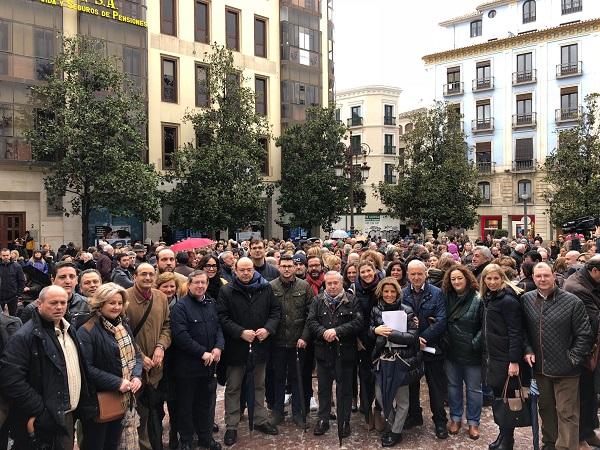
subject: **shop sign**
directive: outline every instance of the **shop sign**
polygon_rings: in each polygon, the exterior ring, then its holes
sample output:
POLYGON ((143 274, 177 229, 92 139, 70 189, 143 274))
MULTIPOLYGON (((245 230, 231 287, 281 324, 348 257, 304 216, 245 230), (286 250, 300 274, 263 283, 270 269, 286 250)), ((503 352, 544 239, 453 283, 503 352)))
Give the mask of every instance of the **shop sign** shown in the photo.
POLYGON ((93 15, 104 18, 147 28, 147 21, 121 14, 115 4, 115 0, 39 0, 40 3, 56 6, 64 7, 83 13, 93 15))

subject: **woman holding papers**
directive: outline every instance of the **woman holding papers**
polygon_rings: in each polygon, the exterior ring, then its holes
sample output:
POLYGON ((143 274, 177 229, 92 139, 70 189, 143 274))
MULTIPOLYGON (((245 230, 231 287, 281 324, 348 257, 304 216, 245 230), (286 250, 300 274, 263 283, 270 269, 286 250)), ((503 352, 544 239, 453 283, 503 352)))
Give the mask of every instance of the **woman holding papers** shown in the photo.
POLYGON ((467 391, 466 402, 468 433, 469 437, 475 440, 479 438, 479 425, 483 398, 481 381, 482 325, 482 304, 479 294, 477 281, 472 272, 465 266, 457 265, 445 273, 442 284, 442 289, 445 295, 447 319, 446 350, 446 371, 448 382, 448 398, 450 417, 448 432, 453 435, 457 435, 461 427, 464 409, 463 398, 463 393, 465 386, 467 391))
POLYGON ((419 347, 418 330, 412 309, 408 306, 402 304, 402 292, 398 281, 392 277, 385 277, 378 285, 376 291, 378 302, 372 309, 369 331, 370 337, 375 340, 373 355, 375 361, 376 397, 382 406, 386 423, 382 440, 382 447, 391 447, 403 440, 401 434, 408 412, 409 404, 409 384, 419 379, 422 375, 421 353, 419 347), (396 403, 395 411, 393 407, 394 399, 396 403))

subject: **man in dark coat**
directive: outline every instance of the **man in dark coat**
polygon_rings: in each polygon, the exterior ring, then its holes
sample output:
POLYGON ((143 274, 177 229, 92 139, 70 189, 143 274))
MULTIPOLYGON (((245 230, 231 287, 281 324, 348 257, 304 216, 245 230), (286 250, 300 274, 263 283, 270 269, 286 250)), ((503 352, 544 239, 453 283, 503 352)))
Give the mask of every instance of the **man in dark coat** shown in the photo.
MULTIPOLYGON (((446 330, 446 311, 444 298, 440 289, 426 282, 427 270, 425 264, 418 260, 412 260, 407 267, 407 272, 409 284, 403 291, 403 303, 411 307, 419 322, 419 338, 421 342, 421 350, 427 347, 437 350, 435 354, 428 352, 423 352, 425 374, 430 396, 430 407, 435 428, 436 438, 445 440, 448 436, 446 425, 447 418, 444 406, 447 382, 444 369, 444 360, 443 355, 439 354, 441 339, 446 330)), ((422 411, 420 405, 420 381, 410 384, 410 406, 405 428, 423 424, 422 411)))
POLYGON ((43 289, 40 294, 38 307, 33 313, 31 320, 17 331, 9 341, 0 361, 0 389, 3 395, 11 401, 12 407, 10 414, 11 432, 17 449, 30 448, 31 435, 37 441, 57 450, 73 450, 74 441, 74 419, 93 419, 98 413, 96 398, 92 388, 88 383, 87 371, 75 330, 64 318, 67 309, 68 293, 60 286, 50 286, 43 289))
POLYGON ((10 315, 15 315, 17 309, 18 297, 22 294, 25 284, 25 280, 23 271, 20 265, 16 262, 12 262, 10 256, 10 250, 5 248, 0 251, 0 310, 3 310, 6 304, 10 315))
MULTIPOLYGON (((586 262, 585 266, 566 279, 562 289, 577 296, 583 303, 587 312, 594 337, 598 337, 600 306, 600 255, 596 255, 586 262)), ((579 429, 580 441, 584 441, 593 446, 600 446, 600 437, 595 430, 600 426, 597 413, 598 408, 597 393, 594 387, 594 371, 582 366, 579 385, 580 395, 580 410, 579 429)))
POLYGON ((481 282, 481 274, 486 266, 491 262, 492 258, 492 254, 489 248, 482 245, 474 247, 473 251, 472 262, 470 268, 473 273, 479 282, 481 282))
POLYGON ((133 277, 129 269, 131 265, 131 257, 126 253, 122 253, 117 256, 117 266, 113 270, 111 277, 111 281, 127 289, 134 285, 133 277))
POLYGON ((174 304, 171 313, 171 333, 172 337, 171 358, 169 362, 172 366, 172 372, 177 380, 176 384, 177 419, 178 429, 181 436, 181 450, 191 450, 193 446, 194 431, 198 433, 200 446, 213 450, 220 450, 221 446, 212 438, 212 429, 215 412, 216 383, 215 368, 220 359, 224 344, 224 337, 219 323, 214 299, 207 296, 208 276, 205 271, 193 271, 188 277, 188 294, 174 304))
POLYGON ((350 423, 352 395, 352 382, 353 368, 357 362, 357 354, 356 339, 363 330, 363 320, 361 307, 357 299, 352 295, 346 292, 343 287, 343 277, 338 272, 330 271, 325 276, 325 291, 319 294, 312 302, 307 320, 307 325, 311 332, 311 336, 315 343, 315 356, 317 363, 318 393, 319 399, 318 421, 314 428, 314 434, 318 436, 324 434, 329 428, 333 381, 336 381, 336 402, 338 410, 338 415, 343 414, 337 421, 343 423, 340 432, 340 437, 346 437, 350 435, 350 423))
POLYGON ((225 338, 226 351, 224 356, 227 364, 227 381, 225 395, 225 415, 226 431, 224 439, 225 445, 233 445, 237 440, 237 427, 240 420, 240 395, 248 358, 253 358, 254 366, 253 374, 256 400, 254 414, 255 424, 254 428, 266 434, 277 435, 278 429, 269 423, 266 410, 264 406, 266 361, 270 350, 271 338, 276 332, 281 312, 281 308, 268 281, 255 270, 253 262, 250 258, 244 257, 236 261, 234 281, 221 288, 217 305, 218 314, 225 338))

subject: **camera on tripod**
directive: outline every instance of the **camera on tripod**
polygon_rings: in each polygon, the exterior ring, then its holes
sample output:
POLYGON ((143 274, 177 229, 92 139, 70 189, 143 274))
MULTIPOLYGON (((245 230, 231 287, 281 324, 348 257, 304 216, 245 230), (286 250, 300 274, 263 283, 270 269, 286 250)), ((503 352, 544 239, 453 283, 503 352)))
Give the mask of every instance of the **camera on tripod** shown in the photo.
POLYGON ((600 218, 592 216, 586 216, 567 222, 562 225, 563 231, 565 233, 579 232, 584 233, 591 230, 595 230, 596 226, 600 226, 600 218))

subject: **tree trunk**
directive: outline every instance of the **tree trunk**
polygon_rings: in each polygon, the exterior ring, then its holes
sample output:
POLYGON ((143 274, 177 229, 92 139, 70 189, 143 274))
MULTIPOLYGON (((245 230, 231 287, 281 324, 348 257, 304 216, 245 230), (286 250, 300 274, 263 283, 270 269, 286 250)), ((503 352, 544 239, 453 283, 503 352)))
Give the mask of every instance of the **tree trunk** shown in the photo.
POLYGON ((81 242, 82 249, 87 249, 88 245, 89 233, 89 216, 90 212, 89 199, 82 195, 81 200, 81 216, 82 228, 81 232, 82 240, 82 244, 81 242))

